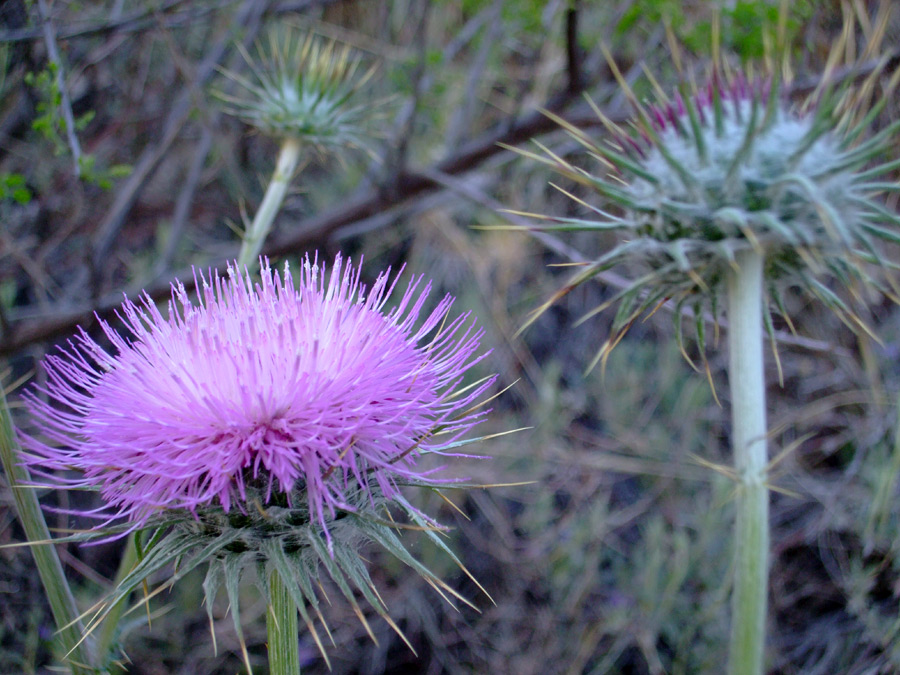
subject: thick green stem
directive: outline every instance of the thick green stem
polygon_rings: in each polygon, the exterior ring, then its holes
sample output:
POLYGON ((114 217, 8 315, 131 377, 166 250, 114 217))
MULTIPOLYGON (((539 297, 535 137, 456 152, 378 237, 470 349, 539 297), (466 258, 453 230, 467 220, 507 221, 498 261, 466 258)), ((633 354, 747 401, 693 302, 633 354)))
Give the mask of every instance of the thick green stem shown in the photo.
POLYGON ((275 170, 270 181, 263 199, 251 225, 244 237, 237 261, 240 267, 253 267, 256 263, 264 241, 281 206, 299 160, 301 145, 297 139, 289 138, 283 141, 279 154, 275 170))
POLYGON ((299 657, 298 624, 298 611, 295 603, 276 570, 272 570, 269 580, 270 602, 267 613, 267 632, 270 675, 296 675, 300 674, 299 657))
POLYGON ((735 533, 735 556, 729 674, 734 675, 761 675, 764 671, 766 610, 767 600, 769 552, 766 416, 762 323, 763 279, 763 254, 753 251, 744 251, 736 256, 737 269, 730 271, 728 283, 729 357, 729 377, 732 401, 733 446, 737 483, 737 515, 735 533))
POLYGON ((94 673, 96 665, 90 637, 82 641, 83 629, 75 601, 68 584, 55 547, 50 542, 51 538, 34 489, 29 486, 31 481, 27 470, 19 464, 19 449, 2 385, 0 387, 0 458, 12 492, 21 524, 31 545, 30 547, 56 623, 63 648, 68 653, 67 662, 74 675, 94 673))

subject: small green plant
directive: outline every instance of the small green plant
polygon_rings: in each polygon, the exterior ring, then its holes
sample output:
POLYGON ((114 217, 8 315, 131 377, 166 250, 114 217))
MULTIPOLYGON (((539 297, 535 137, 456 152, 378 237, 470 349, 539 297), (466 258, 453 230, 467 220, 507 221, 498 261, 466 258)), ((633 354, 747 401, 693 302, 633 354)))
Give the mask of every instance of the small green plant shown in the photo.
MULTIPOLYGON (((34 89, 38 99, 35 107, 38 115, 32 122, 32 128, 51 144, 57 156, 65 154, 68 150, 64 135, 66 131, 65 122, 60 112, 60 107, 62 103, 62 94, 57 83, 59 68, 58 64, 50 61, 44 70, 26 73, 24 79, 25 83, 34 89)), ((93 117, 93 113, 88 113, 76 119, 76 130, 83 130, 93 117)))
MULTIPOLYGON (((60 113, 63 99, 59 84, 59 65, 51 61, 43 71, 25 73, 24 82, 34 89, 38 98, 36 105, 37 116, 32 122, 32 129, 51 145, 56 156, 61 156, 70 152, 70 148, 65 139, 67 132, 65 117, 60 113)), ((80 178, 87 183, 109 191, 116 180, 130 174, 132 168, 124 163, 105 168, 98 166, 96 157, 90 154, 80 154, 76 159, 80 178)), ((88 111, 75 119, 75 132, 83 131, 95 117, 95 111, 88 111)))

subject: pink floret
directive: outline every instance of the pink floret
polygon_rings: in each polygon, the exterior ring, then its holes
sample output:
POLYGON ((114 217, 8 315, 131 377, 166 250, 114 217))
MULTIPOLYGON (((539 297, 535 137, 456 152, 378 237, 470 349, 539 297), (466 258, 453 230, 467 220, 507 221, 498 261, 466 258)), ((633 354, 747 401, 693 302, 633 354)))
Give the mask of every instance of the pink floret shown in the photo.
POLYGON ((165 509, 192 511, 217 503, 226 511, 244 507, 248 477, 265 481, 269 491, 307 499, 311 518, 321 521, 348 507, 345 495, 376 488, 388 498, 398 494, 397 482, 425 477, 415 466, 422 452, 442 452, 481 419, 470 410, 492 381, 453 395, 465 372, 485 355, 478 353, 481 334, 466 315, 447 318, 454 298, 446 295, 422 321, 421 317, 431 286, 413 278, 394 309, 384 310, 398 280, 385 271, 368 291, 359 283, 360 271, 337 257, 327 280, 324 268, 306 259, 296 286, 287 266, 281 276, 264 263, 258 286, 232 268, 226 277, 199 278, 199 304, 192 303, 182 285, 175 285, 166 319, 147 296, 139 305, 126 299, 121 316, 130 334, 126 339, 104 321, 100 323, 115 352, 108 352, 83 331, 60 354, 46 358, 47 385, 25 394, 44 439, 22 434, 26 462, 34 472, 69 487, 97 487, 108 504, 107 522, 124 517, 137 528, 165 509), (61 479, 53 471, 72 468, 82 472, 77 478, 61 479))

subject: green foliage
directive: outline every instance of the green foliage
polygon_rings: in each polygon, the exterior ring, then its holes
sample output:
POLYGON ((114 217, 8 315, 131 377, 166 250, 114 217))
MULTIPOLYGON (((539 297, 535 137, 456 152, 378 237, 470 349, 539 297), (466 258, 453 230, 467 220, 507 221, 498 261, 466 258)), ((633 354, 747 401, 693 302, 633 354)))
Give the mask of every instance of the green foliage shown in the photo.
MULTIPOLYGON (((543 14, 546 8, 546 0, 506 0, 502 5, 500 13, 505 25, 514 25, 519 30, 531 34, 537 33, 542 30, 543 22, 543 14)), ((441 0, 441 4, 459 7, 466 16, 474 15, 490 7, 495 4, 495 0, 463 0, 458 3, 454 0, 441 0)))
POLYGON ((62 155, 67 151, 67 146, 63 136, 65 132, 65 123, 60 112, 62 98, 57 79, 59 65, 54 62, 49 62, 46 69, 38 72, 32 72, 26 73, 24 80, 26 84, 34 89, 38 99, 36 105, 37 116, 32 122, 32 129, 36 131, 53 146, 55 154, 62 155))
POLYGON ((31 190, 27 187, 24 175, 16 173, 0 173, 0 201, 12 200, 19 204, 23 205, 29 203, 33 196, 31 190))
POLYGON ((122 164, 117 164, 105 168, 97 166, 96 157, 93 155, 83 155, 79 159, 79 166, 82 180, 89 184, 95 185, 104 190, 108 190, 112 188, 115 180, 126 177, 131 174, 132 168, 130 165, 122 164))
POLYGON ((616 28, 617 35, 625 35, 637 29, 645 20, 647 24, 657 24, 664 20, 668 21, 677 29, 683 23, 682 12, 682 4, 676 0, 634 0, 625 12, 616 28))
MULTIPOLYGON (((765 55, 767 40, 774 44, 773 34, 778 23, 781 3, 777 0, 740 0, 736 2, 720 3, 721 44, 723 49, 738 56, 743 61, 759 60, 765 55)), ((634 0, 616 28, 616 34, 623 36, 643 27, 653 26, 665 21, 670 25, 677 36, 696 54, 710 55, 712 22, 707 12, 702 12, 696 20, 685 9, 685 3, 679 0, 634 0)), ((789 43, 812 12, 813 4, 811 0, 798 0, 789 4, 786 28, 789 43)))
MULTIPOLYGON (((25 73, 24 82, 35 90, 38 100, 36 104, 37 117, 32 121, 32 127, 43 139, 51 144, 55 155, 60 156, 69 153, 69 147, 65 139, 66 131, 66 122, 61 112, 62 96, 58 83, 59 64, 51 61, 43 71, 25 73)), ((90 154, 84 154, 77 159, 81 179, 88 184, 97 186, 105 190, 111 189, 115 180, 131 174, 131 166, 120 164, 105 168, 98 166, 96 157, 90 154)), ((95 111, 90 110, 75 119, 75 132, 82 132, 95 118, 95 111)), ((21 192, 17 200, 25 196, 21 192)))
POLYGON ((546 5, 545 0, 515 0, 502 3, 501 15, 504 22, 517 25, 518 29, 530 33, 537 33, 542 30, 543 22, 543 15, 546 5))

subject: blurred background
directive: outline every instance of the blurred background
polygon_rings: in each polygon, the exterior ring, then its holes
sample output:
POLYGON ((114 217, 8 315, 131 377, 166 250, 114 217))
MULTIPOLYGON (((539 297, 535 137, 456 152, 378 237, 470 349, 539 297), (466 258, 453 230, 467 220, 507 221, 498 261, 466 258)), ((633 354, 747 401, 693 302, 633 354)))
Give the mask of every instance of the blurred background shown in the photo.
MULTIPOLYGON (((4 0, 0 5, 0 370, 18 421, 17 388, 42 375, 37 362, 80 325, 101 340, 94 313, 111 320, 123 297, 145 290, 165 303, 172 279, 191 280, 196 269, 220 268, 237 254, 242 217, 257 208, 277 154, 277 143, 223 113, 215 94, 233 85, 220 71, 246 72, 236 42, 252 47, 274 25, 289 25, 351 45, 379 70, 364 92, 374 111, 370 149, 325 162, 310 156, 287 198, 263 253, 279 263, 317 251, 326 261, 339 251, 365 259, 369 276, 390 265, 426 275, 479 317, 492 351, 480 374, 497 372, 505 388, 481 434, 530 427, 480 446, 492 459, 455 464, 451 471, 483 483, 531 482, 523 486, 446 493, 464 516, 434 496, 411 493, 410 498, 450 527, 451 546, 490 594, 489 599, 449 560, 411 532, 402 536, 415 553, 479 608, 452 607, 400 563, 371 549, 371 573, 415 654, 373 613, 374 644, 338 592, 325 614, 337 645, 329 649, 333 673, 622 673, 720 673, 726 660, 733 483, 716 467, 729 464, 729 404, 722 342, 708 348, 711 377, 693 371, 679 353, 667 308, 634 326, 610 357, 605 373, 584 370, 607 336, 613 311, 576 325, 584 313, 614 295, 628 269, 619 269, 572 292, 518 336, 530 312, 560 286, 570 271, 553 266, 596 255, 616 239, 595 234, 537 238, 525 233, 477 229, 525 222, 501 208, 540 213, 578 213, 577 205, 548 184, 557 177, 497 143, 533 149, 532 137, 566 157, 578 148, 539 109, 549 109, 596 134, 605 134, 584 92, 613 120, 626 121, 630 109, 600 50, 605 44, 640 98, 653 95, 645 68, 670 92, 677 77, 674 49, 696 83, 708 73, 713 3, 697 0, 391 0, 107 0, 4 0)), ((769 653, 772 674, 900 673, 900 525, 897 396, 900 380, 897 308, 881 296, 867 297, 867 316, 882 342, 857 336, 821 306, 796 294, 787 307, 798 335, 777 324, 782 383, 770 352, 768 377, 772 457, 787 449, 773 471, 769 653)), ((244 672, 224 594, 215 608, 218 652, 214 653, 200 587, 202 571, 152 601, 150 625, 143 609, 129 614, 121 637, 131 673, 146 675, 244 672)), ((879 49, 869 49, 885 1, 798 0, 787 4, 796 100, 813 89, 845 21, 855 25, 838 77, 865 75, 887 54, 890 73, 900 57, 900 10, 890 17, 879 49)), ((50 673, 53 624, 28 549, 0 548, 0 673, 50 673)), ((721 3, 722 46, 734 65, 764 62, 779 3, 734 0, 721 3)), ((122 545, 58 547, 80 603, 86 608, 111 587, 122 545)), ((242 614, 251 660, 265 673, 265 603, 248 584, 242 614)), ((0 545, 23 541, 7 483, 0 475, 0 545)), ((313 641, 301 635, 305 673, 329 672, 313 641)), ((86 495, 53 494, 44 501, 68 508, 91 506, 86 495)), ((73 519, 48 513, 50 528, 72 527, 73 519)), ((881 126, 898 115, 892 101, 874 123, 881 126)))

